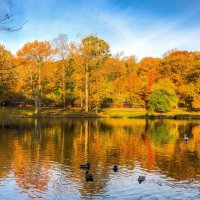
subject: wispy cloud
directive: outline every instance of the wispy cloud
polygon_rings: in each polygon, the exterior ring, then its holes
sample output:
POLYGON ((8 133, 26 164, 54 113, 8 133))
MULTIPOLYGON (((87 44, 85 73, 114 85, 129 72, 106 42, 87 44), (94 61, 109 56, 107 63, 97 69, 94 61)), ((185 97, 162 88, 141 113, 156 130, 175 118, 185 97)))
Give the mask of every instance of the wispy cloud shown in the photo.
POLYGON ((193 17, 199 12, 199 8, 197 8, 183 17, 176 18, 178 19, 171 21, 148 18, 146 20, 142 19, 132 16, 131 20, 123 16, 112 14, 107 13, 100 16, 99 19, 103 21, 112 33, 111 42, 111 48, 114 53, 119 52, 123 50, 125 55, 136 55, 140 59, 143 57, 148 57, 152 56, 157 57, 162 57, 163 53, 174 48, 182 50, 200 50, 200 41, 198 37, 200 33, 200 27, 190 27, 184 26, 189 19, 193 17), (146 27, 140 27, 146 25, 146 27))
MULTIPOLYGON (((178 14, 171 15, 171 13, 167 15, 156 15, 156 13, 140 11, 131 0, 131 4, 116 5, 117 1, 99 0, 93 1, 85 0, 81 0, 75 3, 69 0, 65 1, 64 0, 56 1, 55 0, 43 1, 38 0, 34 1, 28 0, 25 5, 19 6, 23 15, 21 16, 21 20, 28 20, 28 22, 21 31, 10 34, 11 33, 1 34, 0 43, 6 44, 4 45, 13 52, 22 47, 25 42, 37 39, 40 40, 51 40, 60 33, 64 33, 68 35, 69 40, 76 40, 77 33, 82 33, 82 35, 86 35, 90 33, 94 33, 105 40, 110 44, 112 52, 115 53, 123 51, 125 55, 135 55, 140 59, 146 56, 161 57, 165 51, 175 48, 182 50, 199 50, 200 44, 199 36, 200 34, 200 28, 194 25, 199 23, 200 19, 198 19, 200 6, 190 6, 190 9, 185 9, 185 11, 178 14)), ((144 2, 143 6, 146 6, 146 11, 153 9, 148 7, 148 1, 144 2)), ((22 4, 23 0, 16 0, 17 4, 22 4)))

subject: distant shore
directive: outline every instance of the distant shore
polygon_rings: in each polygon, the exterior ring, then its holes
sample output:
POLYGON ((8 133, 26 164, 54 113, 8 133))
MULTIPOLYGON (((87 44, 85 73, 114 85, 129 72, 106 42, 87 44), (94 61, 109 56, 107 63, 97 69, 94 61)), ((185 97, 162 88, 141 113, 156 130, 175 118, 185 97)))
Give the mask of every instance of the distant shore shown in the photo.
POLYGON ((0 111, 0 118, 128 118, 149 119, 200 119, 200 112, 190 112, 182 110, 176 110, 172 112, 162 113, 149 112, 147 113, 144 109, 124 108, 113 108, 105 109, 100 112, 97 114, 93 112, 89 113, 86 113, 77 109, 68 109, 64 110, 61 108, 43 108, 40 114, 35 114, 34 109, 35 108, 10 107, 6 107, 2 108, 1 106, 0 111))

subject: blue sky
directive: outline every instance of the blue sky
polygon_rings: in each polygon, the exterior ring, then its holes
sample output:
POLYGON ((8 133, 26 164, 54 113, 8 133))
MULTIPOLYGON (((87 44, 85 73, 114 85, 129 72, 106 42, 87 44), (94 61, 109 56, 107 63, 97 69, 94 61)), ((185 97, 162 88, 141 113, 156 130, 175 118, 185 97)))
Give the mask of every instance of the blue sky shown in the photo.
MULTIPOLYGON (((69 41, 78 41, 81 36, 86 36, 91 33, 95 34, 109 43, 113 54, 123 51, 125 56, 134 55, 139 59, 146 56, 161 57, 163 53, 171 49, 190 50, 199 50, 200 46, 200 0, 111 0, 24 0, 12 0, 13 13, 16 13, 15 19, 15 23, 19 24, 27 21, 22 30, 10 33, 6 32, 0 32, 0 43, 4 44, 6 47, 14 53, 28 41, 32 41, 36 39, 41 40, 51 40, 61 33, 67 34, 69 41)), ((1 9, 5 4, 1 3, 7 0, 0 0, 1 9)))

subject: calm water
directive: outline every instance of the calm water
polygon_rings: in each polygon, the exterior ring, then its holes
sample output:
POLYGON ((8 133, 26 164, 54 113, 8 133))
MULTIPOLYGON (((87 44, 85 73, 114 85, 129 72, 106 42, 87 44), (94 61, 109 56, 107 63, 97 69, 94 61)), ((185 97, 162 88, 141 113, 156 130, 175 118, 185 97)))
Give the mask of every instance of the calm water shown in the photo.
POLYGON ((190 121, 168 120, 163 121, 155 120, 151 121, 127 119, 73 120, 68 119, 50 120, 25 119, 19 120, 0 121, 0 199, 10 200, 39 199, 55 200, 70 199, 159 199, 200 199, 200 121, 190 121), (94 176, 94 182, 90 183, 85 182, 84 171, 79 168, 80 164, 88 161, 91 165, 91 172, 94 176), (141 175, 146 176, 146 180, 139 185, 137 178, 141 175), (119 165, 119 171, 115 173, 111 170, 114 164, 119 165), (189 138, 188 143, 184 143, 183 139, 185 132, 189 138))

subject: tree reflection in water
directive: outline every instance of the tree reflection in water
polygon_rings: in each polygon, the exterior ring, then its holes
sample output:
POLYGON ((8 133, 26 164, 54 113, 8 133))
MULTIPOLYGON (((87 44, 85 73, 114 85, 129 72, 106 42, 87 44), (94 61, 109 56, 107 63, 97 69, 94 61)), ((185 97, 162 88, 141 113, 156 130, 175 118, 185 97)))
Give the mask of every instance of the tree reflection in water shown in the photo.
MULTIPOLYGON (((2 192, 0 197, 6 198, 9 193, 13 194, 15 199, 32 198, 64 198, 66 194, 72 197, 91 197, 96 195, 102 197, 117 196, 113 187, 119 187, 124 193, 122 182, 126 176, 128 180, 127 183, 130 190, 127 189, 126 195, 133 195, 133 187, 131 184, 136 184, 139 173, 149 174, 152 180, 158 176, 163 177, 159 180, 165 182, 168 180, 172 180, 178 183, 187 183, 191 184, 200 182, 200 121, 156 120, 109 119, 92 119, 88 120, 66 119, 55 120, 33 119, 21 119, 19 120, 2 120, 0 130, 0 181, 1 189, 8 192, 2 192), (86 183, 85 178, 84 171, 79 169, 80 164, 89 162, 91 166, 90 172, 94 175, 94 183, 86 183), (114 164, 120 165, 120 169, 118 173, 113 173, 112 168, 114 164), (185 144, 183 138, 186 133, 189 138, 189 142, 185 144)), ((135 195, 139 192, 136 185, 135 195)))

